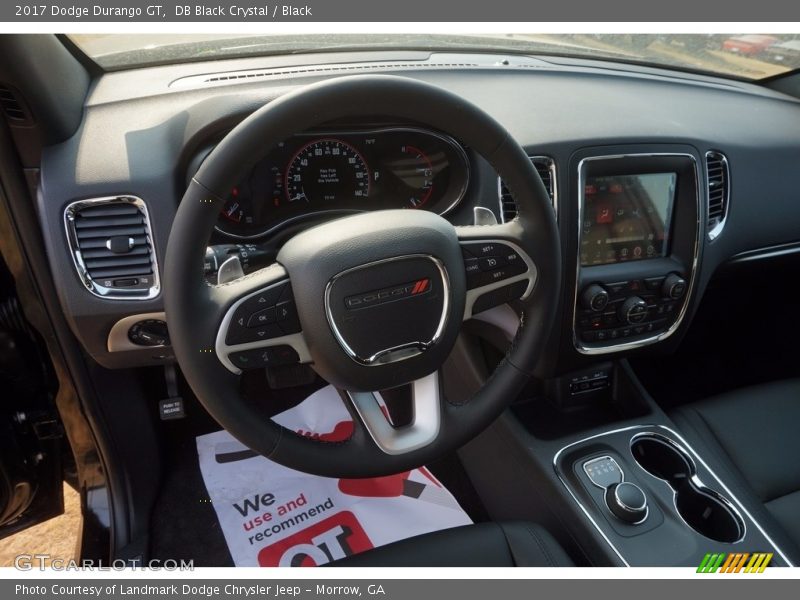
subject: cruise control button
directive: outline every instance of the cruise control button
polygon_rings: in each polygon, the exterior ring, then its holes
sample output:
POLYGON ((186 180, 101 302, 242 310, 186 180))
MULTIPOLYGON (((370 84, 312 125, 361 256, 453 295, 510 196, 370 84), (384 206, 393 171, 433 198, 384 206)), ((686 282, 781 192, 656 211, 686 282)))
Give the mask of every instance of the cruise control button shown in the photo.
POLYGON ((482 243, 481 241, 476 243, 468 243, 462 244, 462 248, 464 248, 473 256, 478 258, 492 256, 498 256, 504 254, 508 249, 507 247, 501 244, 489 242, 482 243))
POLYGON ((469 258, 464 260, 465 267, 465 271, 468 277, 481 272, 481 267, 479 263, 479 259, 473 258, 469 258))
POLYGON ((481 271, 492 271, 501 267, 505 266, 507 263, 506 259, 500 256, 492 256, 490 257, 483 257, 478 259, 479 266, 481 271))

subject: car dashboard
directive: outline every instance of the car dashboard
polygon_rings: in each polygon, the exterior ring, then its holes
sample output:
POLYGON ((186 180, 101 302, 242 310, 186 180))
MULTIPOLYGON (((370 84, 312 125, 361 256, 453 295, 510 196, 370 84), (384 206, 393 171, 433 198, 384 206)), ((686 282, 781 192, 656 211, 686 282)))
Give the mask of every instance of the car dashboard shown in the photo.
MULTIPOLYGON (((44 151, 37 208, 64 312, 87 353, 106 368, 119 368, 172 362, 161 294, 170 283, 159 278, 174 213, 193 174, 223 136, 260 106, 297 87, 327 78, 362 71, 415 77, 443 87, 478 105, 501 123, 530 156, 551 197, 561 235, 564 280, 559 318, 538 371, 547 376, 592 369, 598 360, 652 350, 669 351, 680 341, 710 280, 721 265, 800 249, 796 170, 800 154, 800 101, 757 85, 687 73, 585 60, 478 54, 387 52, 254 58, 185 64, 107 73, 94 82, 79 130, 69 139, 44 151)), ((210 240, 206 268, 210 282, 222 276, 222 265, 234 253, 245 272, 272 261, 282 243, 301 228, 354 212, 398 208, 436 212, 457 225, 514 219, 514 198, 485 160, 459 141, 415 123, 390 122, 380 115, 365 115, 361 120, 328 124, 283 140, 264 140, 264 156, 241 182, 231 189, 210 240)), ((564 393, 587 391, 592 384, 577 376, 564 393)))

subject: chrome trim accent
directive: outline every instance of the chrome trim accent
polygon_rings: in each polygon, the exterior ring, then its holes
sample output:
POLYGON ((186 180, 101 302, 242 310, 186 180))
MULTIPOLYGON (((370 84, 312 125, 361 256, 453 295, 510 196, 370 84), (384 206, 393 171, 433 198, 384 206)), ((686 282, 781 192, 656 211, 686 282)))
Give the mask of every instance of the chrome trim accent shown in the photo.
POLYGON ((145 202, 139 197, 128 195, 121 195, 73 201, 64 208, 64 223, 66 236, 72 258, 79 277, 84 286, 89 292, 98 297, 111 300, 150 300, 158 296, 160 292, 160 281, 157 254, 148 210, 145 202), (102 285, 92 279, 84 262, 81 252, 74 223, 76 214, 86 207, 115 203, 126 203, 135 205, 143 213, 145 233, 150 246, 149 256, 153 272, 151 285, 147 290, 124 288, 110 288, 102 285))
MULTIPOLYGON (((633 522, 624 521, 614 514, 610 507, 608 507, 612 516, 624 523, 631 525, 638 525, 644 523, 649 516, 649 506, 647 502, 647 498, 643 490, 640 489, 645 497, 642 505, 638 509, 630 507, 621 500, 618 493, 618 485, 614 490, 614 495, 618 507, 624 511, 633 514, 644 508, 645 512, 644 516, 640 520, 633 522)), ((630 483, 638 488, 636 485, 631 482, 622 482, 625 483, 630 483)), ((608 501, 605 497, 606 505, 608 505, 608 501)))
POLYGON ((719 151, 713 150, 705 151, 706 180, 706 219, 708 219, 708 211, 710 207, 710 182, 708 176, 708 163, 709 157, 714 156, 721 162, 724 172, 726 192, 724 200, 724 210, 722 220, 713 228, 708 233, 708 237, 710 241, 715 240, 721 233, 727 221, 730 205, 731 190, 730 179, 730 169, 728 160, 726 155, 719 151))
POLYGON ((132 343, 128 337, 128 333, 131 327, 140 321, 149 320, 157 320, 166 321, 166 316, 164 312, 153 312, 149 313, 130 315, 118 321, 112 326, 107 339, 107 348, 108 352, 112 352, 136 350, 143 350, 170 347, 166 345, 146 346, 142 346, 132 343))
MULTIPOLYGON (((582 469, 592 484, 598 488, 604 490, 604 501, 611 515, 622 522, 631 525, 637 525, 643 523, 649 517, 649 508, 645 494, 644 504, 638 509, 628 507, 619 497, 617 488, 614 489, 614 495, 617 501, 617 505, 623 510, 633 513, 644 508, 646 513, 643 518, 635 522, 630 522, 624 521, 615 515, 608 504, 607 496, 608 488, 600 485, 594 481, 587 470, 586 465, 603 460, 609 460, 613 461, 620 473, 621 479, 615 486, 626 482, 625 479, 624 471, 614 458, 609 455, 603 455, 585 461, 582 465, 582 469)), ((643 495, 645 491, 641 490, 643 495)), ((633 484, 632 482, 627 482, 633 484)))
POLYGON ((667 436, 653 432, 644 432, 633 435, 629 442, 629 450, 632 458, 646 474, 666 485, 670 489, 675 512, 683 523, 688 527, 704 537, 708 537, 695 529, 684 519, 677 507, 677 492, 667 481, 652 474, 640 464, 633 453, 632 446, 637 439, 646 438, 653 439, 672 447, 686 460, 690 470, 689 478, 699 493, 711 497, 727 507, 733 514, 742 532, 740 537, 733 542, 717 542, 734 544, 740 542, 746 537, 747 531, 746 523, 737 509, 727 498, 715 490, 706 486, 697 474, 695 461, 685 448, 667 436))
POLYGON ((614 545, 588 510, 580 501, 572 490, 565 476, 559 468, 558 461, 562 454, 573 447, 595 439, 623 432, 644 429, 657 429, 665 431, 683 445, 689 454, 710 473, 720 487, 728 496, 729 501, 749 519, 756 528, 767 540, 788 566, 794 566, 786 555, 720 478, 686 441, 674 430, 666 426, 654 424, 647 424, 643 425, 635 425, 612 430, 590 436, 580 439, 565 446, 555 453, 553 460, 554 471, 572 498, 593 526, 625 566, 631 566, 614 545))
POLYGON ((259 286, 256 290, 241 297, 228 308, 220 324, 215 341, 215 351, 220 362, 230 371, 235 374, 240 374, 242 371, 232 363, 228 357, 233 352, 284 345, 291 346, 298 354, 300 363, 311 363, 312 359, 307 345, 302 333, 295 333, 279 337, 264 340, 232 345, 226 344, 225 340, 230 323, 237 308, 246 300, 268 289, 284 283, 287 277, 285 269, 276 263, 267 268, 275 271, 274 276, 275 282, 259 286))
POLYGON ((443 264, 439 259, 427 254, 411 254, 375 261, 344 270, 336 275, 327 283, 324 298, 325 314, 335 338, 347 355, 356 363, 366 366, 372 366, 389 364, 410 358, 421 354, 436 343, 440 339, 446 323, 450 304, 451 289, 448 275, 443 264), (419 340, 398 346, 383 349, 368 357, 361 357, 352 349, 338 328, 333 317, 330 306, 330 295, 331 289, 336 280, 343 276, 365 268, 396 261, 420 258, 431 260, 439 271, 443 285, 443 300, 442 313, 437 328, 429 341, 423 341, 419 340), (398 355, 394 358, 390 358, 392 354, 398 355))
MULTIPOLYGON (((435 214, 442 216, 447 214, 460 204, 466 194, 471 176, 470 162, 464 149, 455 139, 448 135, 423 128, 411 127, 386 127, 380 128, 360 130, 356 129, 346 130, 325 130, 297 133, 286 139, 305 137, 338 136, 369 134, 377 134, 391 132, 412 132, 436 138, 452 148, 462 161, 466 176, 459 189, 455 200, 443 210, 435 214)), ((267 229, 251 235, 244 235, 226 232, 216 224, 213 229, 222 235, 239 240, 252 240, 262 238, 283 228, 290 224, 310 220, 320 216, 339 214, 343 216, 365 212, 357 209, 334 209, 306 213, 283 220, 267 229)), ((213 149, 213 147, 205 156, 200 164, 205 160, 213 149)), ((289 165, 285 165, 284 170, 288 168, 289 165)))
POLYGON ((637 349, 652 344, 659 342, 669 337, 680 327, 688 310, 690 301, 695 284, 702 233, 705 229, 702 222, 700 179, 697 160, 692 154, 684 153, 637 153, 627 154, 588 157, 581 160, 578 166, 578 214, 577 223, 578 245, 576 263, 572 331, 573 345, 580 354, 589 355, 601 355, 637 349), (579 289, 581 268, 580 247, 582 236, 583 211, 585 184, 585 163, 599 160, 612 160, 643 157, 682 157, 691 159, 694 165, 695 183, 697 192, 696 201, 696 229, 695 244, 685 299, 675 321, 666 331, 643 339, 595 347, 587 346, 579 340, 576 328, 578 313, 579 289))
POLYGON ((800 253, 800 242, 789 243, 759 248, 739 253, 730 258, 727 264, 739 264, 782 257, 800 253))
POLYGON ((473 209, 473 226, 479 226, 494 225, 498 224, 497 218, 494 212, 485 207, 479 206, 475 206, 473 209))
POLYGON ((242 268, 239 256, 231 256, 220 265, 217 272, 217 285, 222 285, 240 278, 244 276, 244 272, 242 268))
MULTIPOLYGON (((466 293, 464 314, 463 321, 472 317, 472 309, 477 299, 483 294, 519 281, 528 280, 528 286, 520 299, 527 298, 532 292, 536 284, 538 277, 538 272, 535 264, 531 258, 516 244, 504 239, 471 239, 459 237, 459 243, 488 243, 501 244, 510 247, 516 251, 523 260, 529 269, 526 272, 480 287, 468 290, 466 293)), ((461 228, 456 228, 458 232, 461 228)))
MULTIPOLYGON (((558 203, 557 169, 555 159, 549 156, 543 155, 529 155, 528 157, 536 169, 535 162, 537 161, 546 163, 546 166, 550 172, 552 187, 552 196, 551 201, 557 220, 559 207, 558 203)), ((503 195, 502 190, 503 184, 502 179, 498 174, 497 182, 500 219, 501 224, 505 222, 503 215, 503 195)))
POLYGON ((376 396, 380 392, 346 392, 375 444, 386 454, 397 455, 413 451, 428 445, 434 441, 439 433, 441 422, 438 373, 435 372, 412 383, 413 420, 410 424, 402 427, 395 427, 391 425, 382 411, 376 396))

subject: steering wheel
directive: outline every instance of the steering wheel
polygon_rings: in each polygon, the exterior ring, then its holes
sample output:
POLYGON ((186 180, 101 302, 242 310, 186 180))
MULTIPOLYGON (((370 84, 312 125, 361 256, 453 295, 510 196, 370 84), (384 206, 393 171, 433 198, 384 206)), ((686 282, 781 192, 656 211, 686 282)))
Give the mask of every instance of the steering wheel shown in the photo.
POLYGON ((560 289, 560 246, 554 212, 544 185, 525 152, 499 123, 478 107, 441 88, 405 77, 369 75, 345 77, 310 85, 272 101, 242 121, 212 151, 193 178, 177 210, 169 238, 164 271, 165 312, 176 358, 192 390, 214 419, 247 447, 287 467, 323 476, 360 477, 387 475, 418 467, 460 447, 489 425, 520 392, 538 359, 554 318, 560 289), (408 209, 367 212, 331 221, 296 234, 279 250, 276 263, 223 285, 207 284, 202 265, 208 239, 228 192, 263 158, 270 147, 296 133, 333 120, 364 115, 412 121, 451 136, 483 156, 502 178, 517 202, 518 217, 504 224, 456 227, 432 212, 408 209), (238 382, 242 368, 293 363, 309 363, 319 375, 340 390, 355 424, 349 440, 326 443, 297 434, 271 421, 263 407, 240 396, 238 382), (438 371, 455 344, 462 322, 482 308, 519 298, 523 307, 520 327, 508 353, 472 398, 445 398, 441 392, 438 371), (410 423, 396 428, 385 417, 379 402, 380 391, 406 386, 413 416, 410 423))

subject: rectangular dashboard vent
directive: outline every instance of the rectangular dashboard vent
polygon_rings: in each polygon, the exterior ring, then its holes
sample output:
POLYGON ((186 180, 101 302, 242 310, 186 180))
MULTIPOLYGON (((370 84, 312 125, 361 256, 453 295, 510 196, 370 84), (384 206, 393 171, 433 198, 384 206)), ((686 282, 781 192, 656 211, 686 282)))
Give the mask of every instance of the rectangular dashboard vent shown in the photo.
POLYGON ((26 124, 32 121, 23 103, 15 90, 4 84, 0 84, 0 105, 4 114, 10 123, 15 125, 26 124))
POLYGON ((152 234, 146 206, 142 200, 134 197, 123 196, 79 201, 69 205, 65 211, 65 223, 70 247, 79 276, 89 291, 101 297, 113 299, 149 299, 155 297, 159 290, 158 268, 152 240, 152 234))
POLYGON ((728 212, 730 195, 730 176, 727 158, 722 153, 715 151, 710 151, 705 154, 707 172, 708 198, 707 215, 708 235, 711 240, 715 239, 721 232, 725 224, 728 212))
MULTIPOLYGON (((549 195, 555 211, 557 215, 556 167, 555 162, 552 158, 544 156, 532 156, 530 158, 540 176, 549 195)), ((516 203, 511 193, 501 179, 498 180, 499 188, 500 207, 502 222, 507 222, 513 220, 517 215, 517 210, 516 203)))

